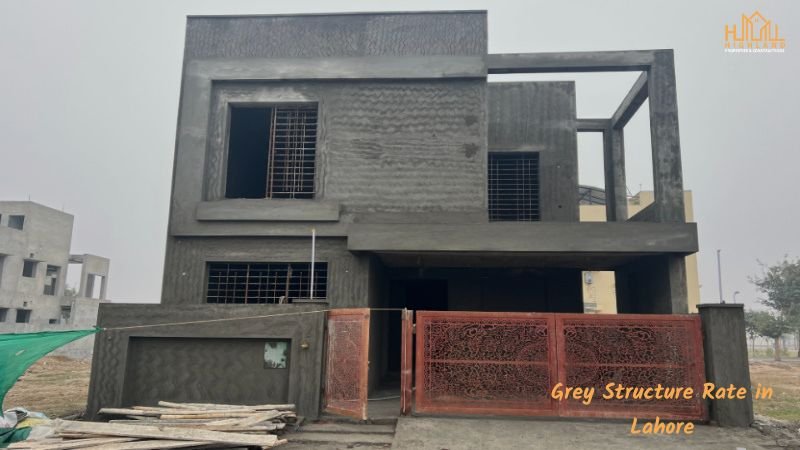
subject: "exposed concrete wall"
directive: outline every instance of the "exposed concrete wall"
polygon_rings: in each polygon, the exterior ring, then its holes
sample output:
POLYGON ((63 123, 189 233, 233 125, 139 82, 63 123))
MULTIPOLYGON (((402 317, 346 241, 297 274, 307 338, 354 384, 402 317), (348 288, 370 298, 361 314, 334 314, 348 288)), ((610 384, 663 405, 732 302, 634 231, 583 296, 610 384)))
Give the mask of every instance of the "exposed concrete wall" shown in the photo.
MULTIPOLYGON (((311 238, 306 238, 168 238, 162 303, 166 305, 206 304, 206 292, 207 262, 309 262, 311 257, 311 238)), ((328 286, 327 299, 331 307, 367 307, 370 293, 369 281, 370 255, 357 255, 347 251, 345 239, 317 238, 316 262, 328 262, 328 286)))
POLYGON ((489 120, 488 143, 489 151, 539 151, 540 195, 541 221, 578 221, 578 171, 575 82, 522 82, 518 83, 488 83, 489 120))
POLYGON ((746 387, 748 392, 745 400, 733 399, 713 400, 709 402, 709 412, 711 420, 722 426, 749 427, 754 419, 746 335, 743 304, 700 304, 698 308, 702 324, 706 379, 718 387, 746 387))
POLYGON ((185 59, 226 58, 315 58, 335 56, 359 57, 364 56, 486 55, 486 11, 459 11, 453 12, 402 13, 322 14, 295 16, 250 16, 190 17, 187 23, 185 59))
MULTIPOLYGON (((87 411, 88 416, 96 419, 99 408, 153 403, 158 396, 160 400, 176 399, 181 401, 231 403, 247 398, 254 404, 267 399, 275 391, 261 385, 270 381, 266 375, 261 379, 253 374, 242 376, 235 364, 226 364, 238 358, 235 354, 241 350, 248 357, 264 357, 248 350, 254 340, 282 339, 290 341, 288 401, 297 404, 298 413, 313 419, 319 414, 324 321, 324 312, 240 320, 169 326, 107 330, 97 334, 87 411), (147 353, 160 356, 157 361, 149 361, 149 373, 131 365, 131 338, 163 339, 165 351, 147 353), (222 352, 207 351, 206 346, 182 346, 166 339, 212 339, 219 345, 221 339, 242 339, 242 345, 234 344, 222 352), (195 380, 208 382, 211 376, 226 388, 207 392, 196 389, 195 380), (152 377, 152 390, 144 389, 142 382, 129 379, 134 375, 138 377, 152 377), (160 378, 173 381, 165 384, 160 378), (224 356, 232 352, 232 359, 224 356)), ((100 311, 100 327, 111 328, 138 325, 269 315, 319 310, 319 305, 188 305, 102 304, 100 311)), ((134 355, 133 364, 144 361, 134 355)), ((247 360, 248 368, 257 362, 247 360)))

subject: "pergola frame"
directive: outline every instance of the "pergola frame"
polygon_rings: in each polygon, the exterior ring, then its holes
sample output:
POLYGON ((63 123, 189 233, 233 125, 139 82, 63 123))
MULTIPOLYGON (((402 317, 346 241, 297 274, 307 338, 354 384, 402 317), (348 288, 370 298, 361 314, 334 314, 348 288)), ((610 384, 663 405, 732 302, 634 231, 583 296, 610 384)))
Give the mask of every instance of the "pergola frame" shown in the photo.
POLYGON ((577 118, 577 132, 603 132, 604 162, 606 198, 606 213, 608 221, 623 221, 628 220, 662 222, 685 222, 680 146, 673 50, 637 50, 628 51, 503 54, 489 54, 487 60, 488 74, 533 73, 618 72, 627 71, 638 71, 642 72, 611 118, 577 118), (624 127, 641 106, 649 98, 649 107, 654 189, 655 202, 629 219, 627 213, 627 196, 625 180, 624 139, 624 127))

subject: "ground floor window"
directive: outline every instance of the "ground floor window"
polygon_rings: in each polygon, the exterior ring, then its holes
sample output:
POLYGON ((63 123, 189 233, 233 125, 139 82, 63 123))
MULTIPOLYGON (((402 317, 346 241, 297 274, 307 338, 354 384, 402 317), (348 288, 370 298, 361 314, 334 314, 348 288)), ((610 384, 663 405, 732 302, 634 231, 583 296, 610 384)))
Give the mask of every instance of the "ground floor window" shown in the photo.
POLYGON ((323 299, 327 297, 327 263, 323 262, 315 263, 313 277, 314 281, 312 290, 311 263, 246 263, 210 262, 208 266, 207 303, 289 303, 298 299, 318 298, 323 299))

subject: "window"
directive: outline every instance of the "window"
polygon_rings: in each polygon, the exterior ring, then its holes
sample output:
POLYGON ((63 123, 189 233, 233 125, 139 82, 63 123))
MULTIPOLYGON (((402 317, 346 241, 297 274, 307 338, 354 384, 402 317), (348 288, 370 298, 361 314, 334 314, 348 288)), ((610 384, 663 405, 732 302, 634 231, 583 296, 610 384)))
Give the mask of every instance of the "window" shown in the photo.
MULTIPOLYGON (((310 273, 310 263, 227 263, 216 262, 208 264, 207 303, 289 303, 293 300, 311 298, 310 273)), ((314 298, 326 298, 327 290, 327 263, 315 263, 314 272, 314 298)))
POLYGON ((31 314, 31 310, 23 309, 17 309, 16 312, 16 323, 28 323, 30 322, 31 314))
POLYGON ((489 221, 540 221, 539 194, 539 152, 527 152, 499 153, 489 152, 489 158, 488 171, 489 221))
POLYGON ((9 308, 0 308, 0 322, 5 322, 7 317, 8 309, 9 308))
POLYGON ((9 215, 8 227, 20 230, 23 230, 24 225, 25 217, 24 215, 9 215))
POLYGON ((24 260, 22 276, 35 279, 38 265, 38 262, 33 260, 24 260))
POLYGON ((225 198, 312 199, 314 194, 315 158, 318 111, 316 104, 296 105, 265 107, 235 106, 231 108, 225 198))
POLYGON ((45 283, 44 290, 43 294, 52 296, 56 293, 58 282, 58 277, 60 269, 58 266, 47 265, 45 283))
POLYGON ((58 324, 58 319, 49 319, 48 322, 50 324, 58 324))

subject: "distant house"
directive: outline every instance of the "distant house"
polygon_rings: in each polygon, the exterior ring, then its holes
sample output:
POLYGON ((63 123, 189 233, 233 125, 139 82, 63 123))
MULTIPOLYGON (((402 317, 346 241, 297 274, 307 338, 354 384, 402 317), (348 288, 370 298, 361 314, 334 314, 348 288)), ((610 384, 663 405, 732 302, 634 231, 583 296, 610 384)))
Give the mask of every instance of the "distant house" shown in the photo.
MULTIPOLYGON (((73 225, 73 216, 37 203, 26 201, 0 201, 0 333, 12 333, 61 330, 85 328, 95 326, 99 302, 105 301, 109 269, 109 259, 89 254, 70 254, 73 225), (70 264, 80 265, 81 277, 77 292, 71 293, 66 292, 67 272, 70 264)), ((93 343, 91 338, 85 338, 60 350, 61 354, 76 357, 86 358, 91 355, 93 343)))

